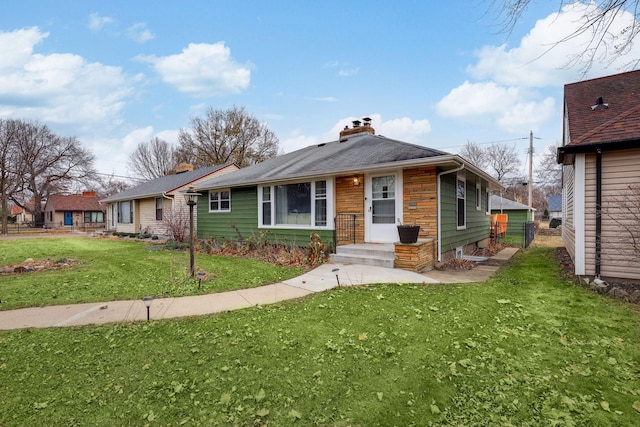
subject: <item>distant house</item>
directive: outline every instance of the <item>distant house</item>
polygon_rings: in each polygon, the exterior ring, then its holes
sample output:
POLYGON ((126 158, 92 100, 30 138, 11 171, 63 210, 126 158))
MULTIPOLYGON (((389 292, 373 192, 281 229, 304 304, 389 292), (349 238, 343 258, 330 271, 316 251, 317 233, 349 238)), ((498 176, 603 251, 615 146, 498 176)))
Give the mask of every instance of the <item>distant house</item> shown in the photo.
POLYGON ((508 215, 509 222, 518 223, 532 222, 534 219, 534 214, 536 209, 515 201, 493 194, 491 197, 491 214, 503 213, 508 215))
POLYGON ((550 219, 557 218, 562 218, 562 194, 552 195, 548 196, 548 207, 547 209, 550 219))
POLYGON ((53 229, 72 228, 101 228, 105 226, 104 217, 104 209, 100 204, 95 192, 83 192, 82 194, 66 195, 52 195, 47 198, 44 209, 45 228, 53 229))
POLYGON ((25 209, 19 206, 15 205, 12 205, 10 209, 10 216, 15 219, 15 223, 17 224, 21 224, 25 223, 26 216, 25 213, 25 209))
POLYGON ((167 222, 173 219, 183 218, 187 215, 188 209, 182 193, 205 179, 233 172, 239 169, 235 164, 229 163, 194 170, 192 165, 182 164, 176 169, 176 173, 151 180, 101 200, 102 204, 106 206, 107 216, 107 230, 117 232, 134 233, 147 232, 153 234, 163 235, 167 234, 167 222))
POLYGON ((640 280, 640 215, 637 208, 640 197, 640 175, 638 171, 640 163, 640 70, 565 85, 563 145, 558 148, 557 162, 563 165, 563 181, 562 238, 567 249, 573 258, 577 275, 596 276, 640 280))
POLYGON ((311 146, 276 157, 227 175, 208 179, 195 186, 203 196, 205 203, 198 203, 198 237, 232 238, 257 236, 268 232, 270 241, 284 241, 301 246, 308 245, 310 233, 318 234, 327 244, 335 243, 339 255, 354 254, 349 263, 374 263, 372 254, 356 254, 358 244, 371 244, 382 252, 390 248, 390 254, 380 254, 380 258, 389 259, 392 266, 405 265, 408 259, 425 259, 407 268, 416 269, 432 267, 435 260, 446 260, 472 250, 479 242, 488 240, 490 231, 489 196, 491 191, 503 189, 499 182, 457 155, 376 135, 367 118, 363 126, 359 120, 342 131, 336 140, 311 146), (399 224, 420 226, 419 242, 412 246, 398 246, 399 224))

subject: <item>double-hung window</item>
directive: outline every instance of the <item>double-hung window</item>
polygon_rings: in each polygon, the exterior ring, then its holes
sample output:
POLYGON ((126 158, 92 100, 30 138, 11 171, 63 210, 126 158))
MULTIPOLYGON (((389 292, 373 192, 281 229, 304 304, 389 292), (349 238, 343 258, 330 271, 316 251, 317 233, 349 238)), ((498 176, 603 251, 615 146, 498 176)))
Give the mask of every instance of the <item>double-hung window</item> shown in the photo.
POLYGON ((132 201, 123 201, 118 203, 118 223, 125 224, 129 224, 133 223, 133 205, 132 201))
POLYGON ((158 221, 162 221, 163 217, 163 198, 159 198, 161 197, 155 199, 155 219, 158 221))
POLYGON ((221 190, 219 191, 209 191, 209 212, 230 212, 230 190, 221 190))
POLYGON ((326 227, 328 211, 328 186, 325 180, 284 184, 260 187, 259 192, 260 197, 259 204, 261 212, 260 217, 260 226, 283 226, 306 227, 326 227))
POLYGON ((477 211, 481 211, 482 201, 481 182, 482 181, 478 181, 476 184, 476 209, 477 211))
POLYGON ((462 177, 457 177, 456 182, 457 213, 457 229, 462 229, 466 228, 466 180, 462 177))

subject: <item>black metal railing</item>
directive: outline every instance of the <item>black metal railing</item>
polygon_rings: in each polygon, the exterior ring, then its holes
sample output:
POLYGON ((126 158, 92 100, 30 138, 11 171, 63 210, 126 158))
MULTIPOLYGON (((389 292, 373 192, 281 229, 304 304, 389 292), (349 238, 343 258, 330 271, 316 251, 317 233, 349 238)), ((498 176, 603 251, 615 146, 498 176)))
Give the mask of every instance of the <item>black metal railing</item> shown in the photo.
POLYGON ((350 241, 356 244, 356 214, 338 213, 334 220, 335 225, 334 240, 334 247, 336 247, 338 241, 342 242, 346 241, 350 241))

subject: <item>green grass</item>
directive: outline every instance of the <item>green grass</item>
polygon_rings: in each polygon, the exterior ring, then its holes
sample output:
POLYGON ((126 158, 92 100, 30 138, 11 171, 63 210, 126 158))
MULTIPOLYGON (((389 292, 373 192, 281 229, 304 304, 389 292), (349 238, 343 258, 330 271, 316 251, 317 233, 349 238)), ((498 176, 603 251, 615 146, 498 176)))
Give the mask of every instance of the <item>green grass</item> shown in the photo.
POLYGON ((466 426, 515 425, 635 426, 640 424, 640 315, 629 306, 600 296, 560 279, 550 248, 532 248, 518 255, 488 283, 465 285, 382 285, 334 290, 294 301, 213 316, 94 327, 0 332, 0 425, 92 425, 101 426, 124 425, 337 425, 387 426, 434 425, 466 426))
POLYGON ((0 266, 22 262, 29 258, 36 260, 50 259, 54 260, 69 259, 82 261, 81 265, 58 270, 0 276, 0 307, 5 310, 21 307, 130 299, 137 299, 147 295, 158 297, 171 297, 211 293, 258 286, 282 281, 300 274, 302 269, 280 267, 250 259, 196 254, 195 261, 196 267, 207 273, 206 279, 200 283, 188 275, 189 251, 165 251, 150 243, 121 240, 77 238, 47 238, 42 239, 7 240, 0 241, 0 266))

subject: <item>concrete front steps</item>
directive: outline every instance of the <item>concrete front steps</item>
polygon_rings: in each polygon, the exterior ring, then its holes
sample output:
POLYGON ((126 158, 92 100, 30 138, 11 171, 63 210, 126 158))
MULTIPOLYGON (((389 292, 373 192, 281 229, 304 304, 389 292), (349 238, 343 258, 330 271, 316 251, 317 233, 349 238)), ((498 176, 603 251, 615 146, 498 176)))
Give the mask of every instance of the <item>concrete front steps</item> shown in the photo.
POLYGON ((390 268, 394 268, 395 256, 395 248, 394 244, 350 244, 352 245, 337 246, 335 254, 330 254, 330 260, 332 263, 365 265, 390 268))

